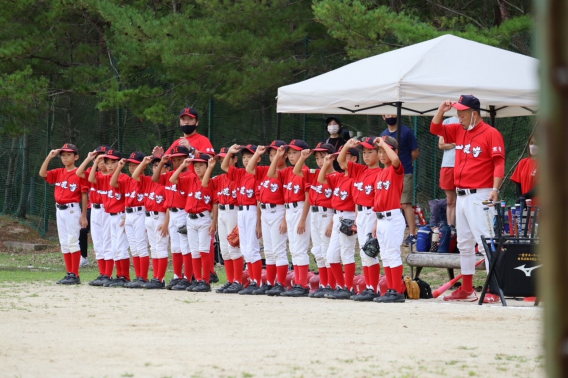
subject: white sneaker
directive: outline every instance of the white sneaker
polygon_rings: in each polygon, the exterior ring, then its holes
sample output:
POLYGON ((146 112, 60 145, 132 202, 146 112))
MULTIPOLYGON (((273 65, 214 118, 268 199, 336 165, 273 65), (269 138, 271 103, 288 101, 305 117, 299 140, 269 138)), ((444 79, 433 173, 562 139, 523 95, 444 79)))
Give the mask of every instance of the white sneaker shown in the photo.
POLYGON ((84 267, 89 265, 89 262, 87 258, 83 257, 81 257, 80 266, 80 267, 84 267))

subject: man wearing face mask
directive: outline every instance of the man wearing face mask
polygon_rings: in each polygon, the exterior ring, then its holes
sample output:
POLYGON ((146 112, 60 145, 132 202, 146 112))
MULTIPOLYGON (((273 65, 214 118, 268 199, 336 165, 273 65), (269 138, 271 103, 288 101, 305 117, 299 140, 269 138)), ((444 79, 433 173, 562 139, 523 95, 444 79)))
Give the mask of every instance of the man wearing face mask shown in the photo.
POLYGON ((323 142, 334 146, 336 150, 337 150, 347 142, 343 137, 343 129, 340 118, 336 116, 331 116, 326 119, 327 129, 330 136, 323 142))
POLYGON ((532 200, 532 206, 538 206, 536 195, 537 176, 538 164, 537 158, 538 150, 538 145, 537 147, 535 136, 531 135, 529 138, 529 152, 530 156, 521 160, 518 165, 515 171, 511 177, 511 181, 515 182, 516 184, 517 203, 520 202, 520 197, 532 200))
MULTIPOLYGON (((435 135, 444 137, 445 143, 456 143, 456 156, 454 174, 454 180, 457 195, 456 212, 456 225, 458 246, 460 253, 461 272, 463 276, 463 283, 461 287, 450 295, 443 298, 447 301, 464 301, 473 302, 478 300, 473 287, 473 276, 475 272, 475 244, 482 245, 481 236, 487 236, 492 235, 491 225, 492 221, 488 223, 485 207, 481 201, 489 200, 498 203, 499 190, 505 173, 505 150, 503 138, 499 131, 484 122, 480 115, 480 101, 472 95, 462 95, 458 102, 447 100, 441 104, 431 123, 430 132, 435 135), (444 114, 453 108, 457 109, 459 123, 444 125, 442 123, 444 114)), ((490 206, 488 211, 490 219, 494 219, 495 213, 494 207, 490 206)), ((486 302, 496 301, 498 297, 492 294, 485 298, 486 302)), ((485 255, 484 247, 478 250, 485 255)), ((487 270, 490 264, 486 264, 487 270)))
MULTIPOLYGON (((413 132, 406 126, 401 124, 401 137, 399 143, 399 157, 404 169, 404 182, 403 191, 401 199, 401 206, 404 213, 409 229, 409 235, 405 241, 406 246, 416 243, 416 229, 414 209, 412 208, 413 196, 413 162, 419 155, 419 151, 416 138, 413 132)), ((385 115, 383 118, 389 127, 380 135, 382 136, 389 136, 397 139, 399 124, 396 115, 385 115)))

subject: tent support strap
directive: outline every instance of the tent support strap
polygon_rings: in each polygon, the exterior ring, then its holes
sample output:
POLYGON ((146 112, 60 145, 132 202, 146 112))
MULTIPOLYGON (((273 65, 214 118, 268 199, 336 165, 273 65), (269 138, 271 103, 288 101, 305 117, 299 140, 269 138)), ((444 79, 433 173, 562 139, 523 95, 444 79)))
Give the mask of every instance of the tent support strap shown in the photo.
POLYGON ((276 132, 276 140, 278 140, 280 139, 281 125, 281 113, 277 113, 277 117, 276 132))
POLYGON ((400 150, 401 130, 402 121, 401 117, 402 103, 403 102, 396 102, 397 112, 397 141, 399 148, 399 152, 400 150))

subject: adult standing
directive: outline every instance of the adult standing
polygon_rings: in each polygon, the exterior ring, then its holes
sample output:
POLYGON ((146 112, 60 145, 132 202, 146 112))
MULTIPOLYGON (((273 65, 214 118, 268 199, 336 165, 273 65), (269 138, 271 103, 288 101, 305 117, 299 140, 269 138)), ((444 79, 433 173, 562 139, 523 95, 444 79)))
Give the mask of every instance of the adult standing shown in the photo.
POLYGON ((336 116, 331 116, 326 119, 327 129, 328 134, 329 132, 329 137, 322 142, 332 145, 338 151, 340 147, 344 145, 346 141, 343 136, 343 132, 344 130, 340 118, 336 116))
MULTIPOLYGON (((456 202, 457 195, 455 190, 454 177, 455 153, 455 143, 445 143, 444 137, 440 136, 438 144, 439 149, 443 151, 443 155, 440 176, 440 187, 445 191, 447 202, 446 215, 447 213, 447 224, 455 226, 456 202)), ((443 121, 444 125, 460 123, 458 117, 451 117, 443 121)))
POLYGON ((537 206, 536 192, 538 164, 537 160, 538 148, 534 135, 529 136, 529 157, 522 159, 519 163, 510 180, 516 183, 516 193, 518 198, 523 197, 526 199, 532 199, 532 205, 537 206))
POLYGON ((405 241, 405 245, 416 244, 416 227, 414 209, 412 208, 413 196, 413 163, 419 155, 419 151, 416 138, 413 132, 407 126, 400 124, 396 115, 385 115, 383 118, 387 124, 387 129, 382 132, 380 136, 389 136, 395 138, 399 143, 399 150, 398 155, 404 169, 404 182, 403 191, 401 199, 401 206, 405 216, 406 222, 409 228, 409 235, 405 241), (398 128, 400 125, 401 133, 400 141, 398 141, 398 128))
MULTIPOLYGON (((456 226, 461 268, 463 276, 463 283, 461 287, 450 295, 443 298, 447 301, 464 301, 473 302, 478 300, 473 287, 473 276, 475 272, 475 244, 482 245, 481 237, 492 235, 492 220, 495 214, 494 206, 487 209, 481 202, 487 200, 498 203, 499 189, 503 180, 505 168, 505 150, 503 138, 500 132, 484 122, 480 114, 480 101, 472 95, 462 95, 458 102, 447 100, 442 103, 432 120, 430 128, 431 133, 438 136, 443 136, 446 143, 456 143, 456 155, 454 175, 457 196, 456 211, 456 226), (453 108, 457 109, 459 123, 442 125, 443 115, 453 108)), ((485 301, 496 301, 496 295, 490 295, 485 301)), ((485 253, 484 248, 479 248, 480 252, 485 253)))

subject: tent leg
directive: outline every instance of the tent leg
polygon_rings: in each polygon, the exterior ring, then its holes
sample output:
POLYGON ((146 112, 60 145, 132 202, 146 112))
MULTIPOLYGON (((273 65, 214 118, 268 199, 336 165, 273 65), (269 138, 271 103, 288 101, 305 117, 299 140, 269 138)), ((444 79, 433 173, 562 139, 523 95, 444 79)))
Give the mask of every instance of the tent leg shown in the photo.
POLYGON ((492 105, 488 108, 490 108, 490 122, 491 126, 496 127, 495 122, 496 117, 496 113, 495 106, 492 105))
POLYGON ((280 139, 281 125, 281 113, 277 113, 277 117, 276 132, 276 140, 278 140, 280 139))
POLYGON ((402 102, 398 102, 396 103, 397 107, 397 142, 399 146, 399 150, 400 152, 401 129, 402 121, 401 116, 401 112, 402 102))

